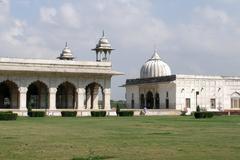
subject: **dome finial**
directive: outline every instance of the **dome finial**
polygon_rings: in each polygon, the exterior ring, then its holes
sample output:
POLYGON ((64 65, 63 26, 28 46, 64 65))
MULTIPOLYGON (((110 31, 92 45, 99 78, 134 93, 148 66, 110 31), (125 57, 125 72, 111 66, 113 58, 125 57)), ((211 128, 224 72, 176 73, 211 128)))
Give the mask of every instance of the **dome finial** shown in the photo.
POLYGON ((68 47, 68 42, 66 42, 65 45, 65 47, 68 47))
POLYGON ((104 29, 102 32, 102 37, 104 37, 105 36, 104 29))
POLYGON ((154 44, 154 53, 158 52, 157 51, 157 46, 158 45, 154 44))
POLYGON ((158 53, 157 48, 156 50, 155 48, 154 53, 151 58, 150 60, 160 60, 161 59, 158 53))

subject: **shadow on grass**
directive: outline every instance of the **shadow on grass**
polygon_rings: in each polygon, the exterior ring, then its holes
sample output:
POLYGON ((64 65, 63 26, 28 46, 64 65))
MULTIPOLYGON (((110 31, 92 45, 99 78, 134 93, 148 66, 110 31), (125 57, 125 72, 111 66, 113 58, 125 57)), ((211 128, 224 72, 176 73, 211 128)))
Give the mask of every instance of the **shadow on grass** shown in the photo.
POLYGON ((74 160, 102 160, 111 159, 115 157, 103 156, 89 156, 87 157, 78 157, 71 159, 74 160))
POLYGON ((169 132, 157 132, 153 133, 149 133, 146 135, 171 135, 173 133, 169 132))

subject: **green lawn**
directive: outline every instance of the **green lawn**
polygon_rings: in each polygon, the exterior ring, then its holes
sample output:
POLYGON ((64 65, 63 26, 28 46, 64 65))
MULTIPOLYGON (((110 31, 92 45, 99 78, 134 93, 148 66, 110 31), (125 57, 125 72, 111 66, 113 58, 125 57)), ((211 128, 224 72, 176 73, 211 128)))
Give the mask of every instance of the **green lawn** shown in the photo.
POLYGON ((224 117, 215 117, 211 119, 203 120, 196 120, 192 117, 168 117, 163 116, 159 117, 134 117, 124 118, 118 117, 96 118, 87 117, 83 118, 67 118, 57 117, 33 118, 21 117, 16 121, 0 121, 0 160, 14 159, 21 160, 61 160, 63 159, 70 160, 75 157, 86 157, 91 154, 108 157, 114 160, 207 160, 240 160, 240 116, 224 117))

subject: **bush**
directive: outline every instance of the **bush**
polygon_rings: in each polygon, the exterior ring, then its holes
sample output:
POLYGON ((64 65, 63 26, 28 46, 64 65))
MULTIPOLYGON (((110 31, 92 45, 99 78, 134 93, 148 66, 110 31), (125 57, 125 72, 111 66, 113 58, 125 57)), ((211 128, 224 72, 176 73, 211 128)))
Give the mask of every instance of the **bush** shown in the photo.
POLYGON ((105 117, 106 115, 106 111, 91 111, 91 116, 94 117, 105 117))
POLYGON ((215 115, 211 112, 196 112, 195 111, 194 116, 196 119, 207 118, 211 118, 215 115))
POLYGON ((9 111, 5 112, 0 112, 0 120, 16 120, 18 115, 16 113, 12 113, 12 111, 9 111))
POLYGON ((119 116, 133 116, 134 115, 134 111, 120 111, 119 114, 119 116))
POLYGON ((61 113, 62 117, 76 117, 77 115, 77 111, 62 111, 61 113))
POLYGON ((29 117, 44 117, 45 116, 45 112, 43 111, 29 111, 28 114, 29 117))
POLYGON ((198 105, 196 109, 196 112, 200 112, 200 106, 198 105))
POLYGON ((203 112, 205 113, 205 117, 207 118, 211 118, 215 115, 211 112, 203 112))

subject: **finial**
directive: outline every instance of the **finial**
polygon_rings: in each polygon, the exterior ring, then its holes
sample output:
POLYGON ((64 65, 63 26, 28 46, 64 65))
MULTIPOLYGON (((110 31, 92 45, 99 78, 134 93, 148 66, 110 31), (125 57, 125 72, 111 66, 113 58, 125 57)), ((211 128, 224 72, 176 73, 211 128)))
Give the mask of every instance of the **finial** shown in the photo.
POLYGON ((68 43, 66 41, 65 46, 66 47, 68 47, 68 43))
POLYGON ((105 36, 104 29, 102 32, 102 37, 104 37, 105 36))
POLYGON ((154 53, 157 53, 157 46, 158 45, 154 44, 154 53))

